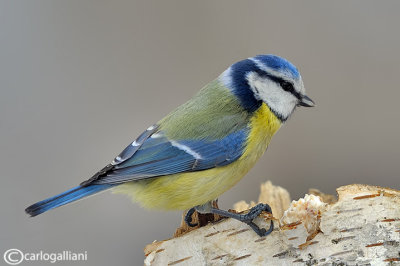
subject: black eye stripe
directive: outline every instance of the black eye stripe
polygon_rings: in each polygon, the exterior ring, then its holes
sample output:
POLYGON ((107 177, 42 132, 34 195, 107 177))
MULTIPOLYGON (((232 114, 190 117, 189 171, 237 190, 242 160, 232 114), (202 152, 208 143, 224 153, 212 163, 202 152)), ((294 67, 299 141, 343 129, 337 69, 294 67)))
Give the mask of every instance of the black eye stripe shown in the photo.
POLYGON ((266 77, 278 84, 282 89, 290 93, 300 100, 302 97, 302 95, 294 89, 294 87, 292 83, 283 79, 279 77, 273 76, 264 72, 258 72, 257 70, 257 74, 262 77, 266 77))

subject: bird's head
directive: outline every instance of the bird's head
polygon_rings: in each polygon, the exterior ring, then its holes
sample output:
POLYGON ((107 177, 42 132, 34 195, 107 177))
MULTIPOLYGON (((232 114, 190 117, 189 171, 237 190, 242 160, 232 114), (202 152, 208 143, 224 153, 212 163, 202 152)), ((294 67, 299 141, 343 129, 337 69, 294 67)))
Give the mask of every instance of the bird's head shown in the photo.
POLYGON ((263 102, 267 104, 271 111, 283 122, 287 120, 293 112, 297 106, 313 107, 314 103, 305 93, 304 85, 300 74, 295 66, 285 59, 274 55, 260 55, 237 62, 229 67, 220 77, 221 81, 238 97, 243 107, 249 111, 254 111, 258 109, 263 102))

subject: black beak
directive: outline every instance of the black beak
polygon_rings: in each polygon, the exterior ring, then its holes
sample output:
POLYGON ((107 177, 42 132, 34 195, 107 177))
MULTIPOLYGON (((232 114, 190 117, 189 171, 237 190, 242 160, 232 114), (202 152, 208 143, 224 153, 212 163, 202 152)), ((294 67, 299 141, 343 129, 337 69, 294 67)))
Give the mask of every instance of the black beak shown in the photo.
POLYGON ((304 95, 301 99, 298 104, 299 106, 310 107, 314 107, 315 105, 314 101, 310 98, 308 96, 304 95))

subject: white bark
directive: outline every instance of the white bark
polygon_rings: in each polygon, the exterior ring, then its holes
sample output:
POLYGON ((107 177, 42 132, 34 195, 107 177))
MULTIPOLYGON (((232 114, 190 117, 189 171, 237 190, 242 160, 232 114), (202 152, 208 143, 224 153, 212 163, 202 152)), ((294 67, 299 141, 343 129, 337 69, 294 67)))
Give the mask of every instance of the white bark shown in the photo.
MULTIPOLYGON (((299 216, 300 221, 279 227, 275 221, 276 228, 268 237, 259 237, 245 224, 232 219, 226 219, 197 229, 175 238, 150 244, 144 249, 147 255, 145 265, 294 265, 384 265, 400 263, 400 191, 392 189, 363 185, 349 185, 337 189, 339 198, 337 202, 323 207, 317 212, 310 207, 310 202, 301 201, 303 214, 299 216), (309 213, 318 219, 319 229, 310 234, 305 228, 306 220, 312 216, 304 217, 304 211, 309 213)), ((291 205, 291 218, 299 210, 299 202, 291 205)), ((259 217, 256 222, 261 226, 268 227, 270 223, 259 217)))

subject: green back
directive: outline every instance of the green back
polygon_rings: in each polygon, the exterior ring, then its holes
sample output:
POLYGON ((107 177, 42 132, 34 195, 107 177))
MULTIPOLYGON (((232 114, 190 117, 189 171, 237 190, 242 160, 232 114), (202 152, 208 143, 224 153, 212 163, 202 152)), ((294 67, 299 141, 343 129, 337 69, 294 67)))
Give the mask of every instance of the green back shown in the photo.
POLYGON ((184 139, 205 139, 209 140, 220 139, 234 132, 247 127, 250 118, 250 114, 242 108, 236 96, 217 79, 208 84, 195 95, 192 99, 180 106, 159 122, 160 128, 166 135, 169 138, 177 140, 184 139))

